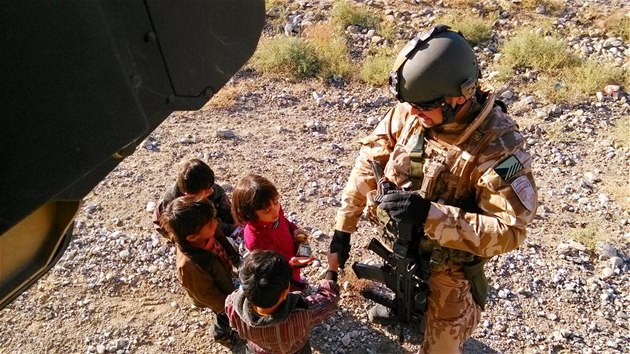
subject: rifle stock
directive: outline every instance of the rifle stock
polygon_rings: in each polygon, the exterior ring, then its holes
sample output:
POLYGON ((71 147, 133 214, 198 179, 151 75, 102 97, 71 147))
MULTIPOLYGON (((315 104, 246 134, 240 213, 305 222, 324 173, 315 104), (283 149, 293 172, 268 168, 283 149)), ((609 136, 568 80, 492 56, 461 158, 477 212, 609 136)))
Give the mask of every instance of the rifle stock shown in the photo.
POLYGON ((365 279, 375 281, 383 284, 390 289, 395 288, 395 276, 394 272, 390 272, 386 271, 380 267, 355 262, 352 266, 353 271, 359 279, 365 279))

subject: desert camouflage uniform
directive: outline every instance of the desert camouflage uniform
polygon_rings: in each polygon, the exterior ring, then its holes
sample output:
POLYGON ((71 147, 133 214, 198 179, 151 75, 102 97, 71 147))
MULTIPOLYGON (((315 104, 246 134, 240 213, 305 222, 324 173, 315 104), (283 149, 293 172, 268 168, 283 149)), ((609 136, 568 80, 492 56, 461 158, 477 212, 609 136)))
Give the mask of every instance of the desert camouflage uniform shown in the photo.
POLYGON ((361 150, 343 193, 341 207, 336 216, 336 229, 350 233, 355 232, 358 221, 367 203, 366 215, 370 220, 375 208, 369 197, 375 193, 376 183, 369 161, 377 159, 385 168, 385 176, 402 188, 408 190, 419 190, 425 182, 424 197, 433 201, 424 226, 425 235, 437 244, 436 249, 443 252, 433 252, 432 272, 429 281, 430 290, 428 311, 425 316, 425 332, 422 352, 441 353, 461 352, 463 343, 473 332, 480 320, 481 308, 473 299, 470 282, 463 275, 462 263, 473 259, 487 258, 513 250, 523 242, 526 236, 525 225, 533 219, 537 206, 537 192, 531 170, 531 157, 523 148, 523 138, 513 120, 495 102, 494 97, 478 91, 477 100, 480 104, 473 102, 469 116, 441 127, 425 130, 418 117, 410 114, 411 107, 405 103, 400 103, 389 111, 371 135, 361 140, 361 150), (426 178, 436 170, 427 167, 444 166, 440 174, 433 178, 426 178), (410 169, 423 172, 409 173, 410 169))

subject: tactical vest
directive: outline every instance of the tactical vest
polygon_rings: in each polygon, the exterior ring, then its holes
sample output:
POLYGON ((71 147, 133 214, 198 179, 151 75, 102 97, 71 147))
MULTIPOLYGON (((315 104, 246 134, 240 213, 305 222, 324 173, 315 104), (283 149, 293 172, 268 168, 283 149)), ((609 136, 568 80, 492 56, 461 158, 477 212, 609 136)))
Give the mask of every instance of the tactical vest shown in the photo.
MULTIPOLYGON (((429 139, 423 134, 424 130, 416 118, 404 127, 399 137, 397 148, 404 148, 404 152, 397 155, 394 151, 394 156, 398 156, 386 166, 385 175, 400 187, 410 190, 418 190, 422 197, 437 203, 459 207, 468 212, 480 212, 476 203, 475 186, 471 176, 477 163, 477 158, 489 144, 506 134, 516 130, 518 126, 510 119, 504 119, 505 109, 501 101, 496 104, 492 93, 487 98, 478 115, 460 135, 453 144, 448 144, 436 139, 429 139), (398 162, 408 165, 408 172, 403 180, 397 180, 405 166, 389 166, 398 162)), ((483 309, 485 308, 488 286, 483 267, 487 260, 464 251, 439 246, 433 241, 427 239, 419 245, 424 251, 431 249, 431 264, 432 272, 446 268, 455 263, 460 264, 465 277, 471 283, 471 290, 474 300, 483 309)), ((382 209, 377 209, 377 216, 382 224, 382 241, 391 246, 396 236, 388 215, 382 209)))
MULTIPOLYGON (((517 129, 512 119, 488 119, 488 117, 500 118, 505 113, 495 103, 493 94, 488 96, 476 118, 464 130, 453 144, 448 144, 437 139, 427 138, 417 117, 406 124, 402 130, 393 153, 394 158, 389 161, 385 169, 385 175, 400 187, 407 190, 418 190, 422 197, 437 203, 459 207, 469 212, 479 212, 474 191, 475 183, 471 177, 477 162, 477 157, 491 143, 505 134, 517 129), (399 171, 407 169, 409 173, 402 175, 399 171), (401 153, 396 153, 396 149, 401 149, 401 153)), ((434 245, 432 255, 433 267, 439 269, 445 264, 451 262, 466 263, 475 260, 475 256, 467 252, 434 245)), ((387 244, 391 245, 395 236, 387 232, 382 239, 387 244)), ((387 222, 389 218, 383 213, 377 213, 381 222, 387 222)))

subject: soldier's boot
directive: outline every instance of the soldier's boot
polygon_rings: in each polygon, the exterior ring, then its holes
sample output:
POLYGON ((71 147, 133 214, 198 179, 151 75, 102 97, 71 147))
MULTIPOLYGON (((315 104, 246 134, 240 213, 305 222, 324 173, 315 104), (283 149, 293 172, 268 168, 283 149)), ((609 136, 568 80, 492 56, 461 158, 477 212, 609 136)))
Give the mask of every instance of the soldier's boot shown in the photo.
POLYGON ((390 308, 380 304, 377 304, 370 308, 368 312, 368 317, 371 322, 384 325, 388 325, 396 323, 396 316, 390 308))

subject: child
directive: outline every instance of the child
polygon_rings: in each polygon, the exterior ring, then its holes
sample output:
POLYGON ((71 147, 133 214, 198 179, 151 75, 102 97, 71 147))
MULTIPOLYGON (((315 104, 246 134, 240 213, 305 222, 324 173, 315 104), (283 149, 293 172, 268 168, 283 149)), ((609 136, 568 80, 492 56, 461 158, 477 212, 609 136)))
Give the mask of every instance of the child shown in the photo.
POLYGON ((338 265, 336 256, 328 255, 329 268, 316 293, 308 297, 302 297, 299 292, 289 293, 292 270, 285 258, 274 251, 254 250, 246 257, 239 271, 242 287, 227 297, 225 309, 231 326, 247 341, 247 351, 254 353, 311 353, 309 338, 312 327, 330 317, 336 310, 339 299, 339 287, 336 282, 337 278, 338 265))
POLYGON ((176 198, 185 195, 194 195, 200 198, 206 198, 212 202, 217 212, 217 216, 220 228, 224 235, 231 236, 237 228, 234 223, 231 213, 231 204, 227 195, 222 187, 215 183, 215 178, 214 173, 208 165, 199 159, 192 159, 186 162, 178 176, 176 183, 167 191, 154 210, 153 218, 153 222, 157 231, 167 238, 167 234, 159 224, 160 216, 168 205, 176 198))
POLYGON ((161 223, 177 246, 176 261, 179 281, 196 306, 210 308, 215 314, 215 322, 213 326, 213 336, 216 341, 227 346, 235 344, 238 338, 230 328, 224 309, 225 297, 236 289, 232 280, 232 262, 228 255, 235 252, 225 237, 217 228, 216 212, 210 201, 193 196, 183 196, 175 199, 168 205, 161 218, 161 223))
POLYGON ((302 290, 305 286, 300 275, 300 268, 306 266, 312 258, 305 260, 295 256, 299 242, 306 242, 307 232, 298 228, 295 224, 286 219, 279 201, 279 194, 275 186, 267 179, 261 176, 253 174, 247 174, 238 184, 235 188, 232 195, 233 202, 232 209, 233 216, 237 223, 245 225, 243 233, 245 246, 250 251, 259 249, 275 251, 283 255, 293 268, 292 290, 302 290))

